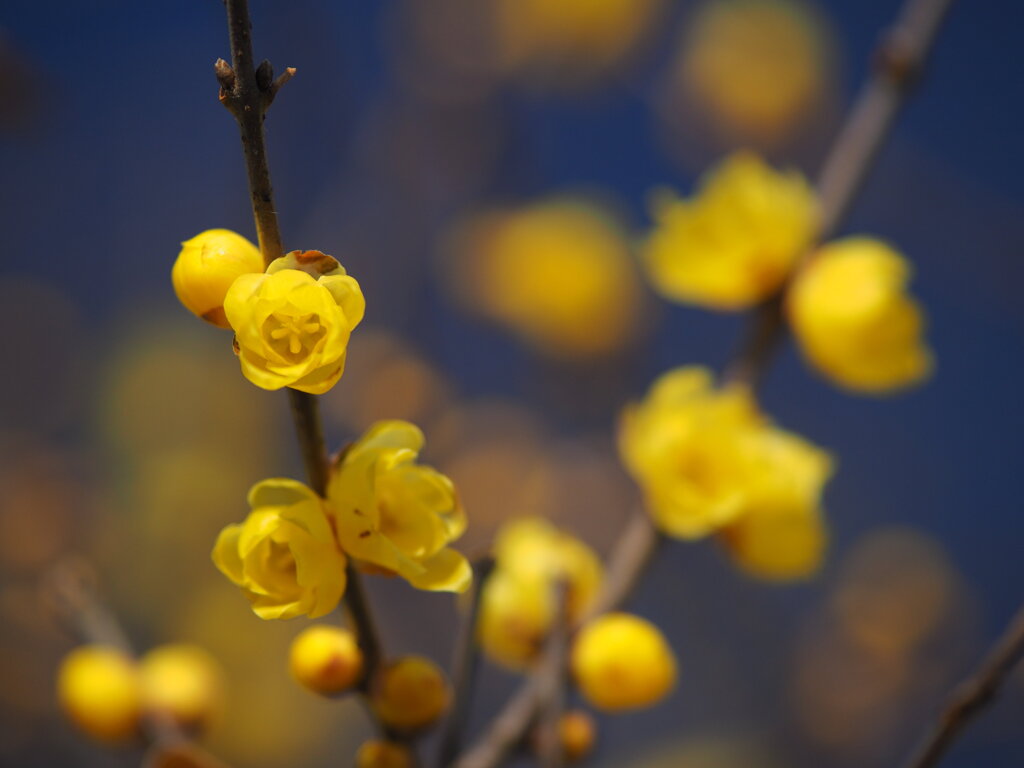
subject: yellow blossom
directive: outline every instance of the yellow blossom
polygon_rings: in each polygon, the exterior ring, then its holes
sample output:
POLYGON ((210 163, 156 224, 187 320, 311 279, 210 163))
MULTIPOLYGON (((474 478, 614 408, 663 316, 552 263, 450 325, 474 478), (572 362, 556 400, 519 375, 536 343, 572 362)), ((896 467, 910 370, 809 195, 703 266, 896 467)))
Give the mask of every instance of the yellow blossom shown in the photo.
POLYGON ((408 747, 398 743, 379 740, 372 740, 363 743, 357 752, 355 762, 355 768, 414 768, 415 761, 408 747))
POLYGON ((819 514, 820 491, 830 472, 830 460, 824 452, 797 436, 777 428, 761 414, 748 388, 737 385, 714 389, 711 373, 699 367, 680 367, 657 379, 645 401, 627 408, 623 416, 619 437, 622 460, 643 490, 648 509, 658 526, 671 537, 696 539, 737 524, 736 530, 750 534, 773 530, 771 523, 795 512, 810 516, 819 514))
POLYGON ((486 654, 512 669, 523 668, 535 659, 555 617, 557 609, 557 584, 564 579, 567 590, 566 605, 569 620, 574 622, 580 619, 593 602, 601 583, 603 572, 599 559, 591 549, 577 539, 556 529, 541 518, 524 518, 508 522, 497 535, 494 548, 496 568, 486 582, 481 598, 479 637, 486 654))
POLYGON ((329 390, 343 373, 350 333, 363 318, 365 303, 359 285, 334 259, 316 251, 295 251, 273 262, 265 274, 244 274, 231 285, 224 302, 224 310, 234 332, 243 375, 254 384, 264 389, 275 390, 286 386, 313 394, 321 394, 329 390))
POLYGON ((644 248, 643 256, 653 287, 670 300, 723 310, 745 309, 769 296, 780 287, 814 237, 817 220, 817 202, 807 181, 797 172, 777 172, 753 154, 743 152, 732 155, 703 179, 699 192, 691 199, 679 199, 667 192, 657 199, 654 212, 655 227, 644 248))
POLYGON ((333 695, 352 689, 361 679, 363 672, 363 655, 353 633, 346 629, 324 625, 316 625, 307 628, 295 638, 290 648, 289 666, 293 677, 307 689, 325 695, 333 695))
POLYGON ((582 694, 594 706, 607 712, 641 708, 654 705, 671 691, 676 681, 677 663, 671 648, 658 628, 644 619, 626 613, 612 613, 599 617, 582 628, 574 641, 571 653, 571 670, 582 694))
POLYGON ((344 550, 364 566, 399 574, 417 589, 463 592, 471 582, 472 572, 464 556, 447 545, 464 533, 466 518, 454 487, 449 478, 430 467, 415 463, 425 440, 422 432, 412 423, 394 420, 377 422, 348 450, 330 476, 328 495, 337 524, 338 537, 344 550))
POLYGON ((223 673, 215 659, 201 647, 191 645, 177 644, 160 646, 145 654, 139 664, 143 705, 147 712, 169 716, 186 728, 197 728, 206 725, 219 714, 223 701, 223 673))
POLYGON ((306 614, 313 618, 325 615, 335 608, 343 595, 346 584, 346 559, 337 543, 322 500, 302 483, 286 479, 269 479, 256 484, 248 495, 252 511, 243 523, 226 526, 218 538, 213 553, 213 559, 218 569, 240 588, 252 604, 253 611, 263 619, 284 619, 306 614))
POLYGON ((787 307, 792 327, 803 354, 816 368, 841 386, 858 392, 879 393, 916 384, 929 375, 933 365, 931 352, 922 340, 924 321, 920 306, 905 290, 911 271, 909 264, 899 253, 885 243, 865 237, 852 237, 830 243, 819 250, 815 257, 796 277, 787 295, 787 307))
POLYGON ((566 761, 573 762, 581 760, 589 754, 593 749, 596 737, 596 725, 593 718, 587 713, 581 710, 570 710, 562 715, 558 723, 558 735, 566 761))
POLYGON ((383 725, 401 730, 415 730, 431 724, 447 709, 450 697, 449 687, 443 673, 431 660, 419 656, 406 656, 385 667, 374 682, 371 698, 373 708, 383 725))
POLYGON ((125 741, 137 735, 141 704, 141 698, 138 672, 133 660, 117 649, 96 645, 78 647, 67 655, 62 662, 58 675, 58 699, 66 714, 83 732, 96 739, 107 742, 125 741))
POLYGON ((194 314, 211 323, 223 328, 230 328, 223 306, 226 294, 236 278, 244 274, 262 273, 264 269, 263 258, 258 248, 241 235, 225 229, 210 229, 182 243, 182 248, 172 269, 172 281, 176 295, 183 305, 194 314))

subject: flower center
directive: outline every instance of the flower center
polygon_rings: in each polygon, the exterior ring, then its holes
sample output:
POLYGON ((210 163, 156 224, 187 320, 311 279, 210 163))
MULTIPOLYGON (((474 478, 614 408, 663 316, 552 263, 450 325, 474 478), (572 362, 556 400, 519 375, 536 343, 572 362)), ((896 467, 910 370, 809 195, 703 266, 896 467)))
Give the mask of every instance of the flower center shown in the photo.
POLYGON ((271 318, 277 326, 269 330, 269 340, 273 348, 280 354, 294 357, 313 346, 316 342, 325 332, 317 314, 310 314, 297 317, 278 313, 273 313, 271 318))

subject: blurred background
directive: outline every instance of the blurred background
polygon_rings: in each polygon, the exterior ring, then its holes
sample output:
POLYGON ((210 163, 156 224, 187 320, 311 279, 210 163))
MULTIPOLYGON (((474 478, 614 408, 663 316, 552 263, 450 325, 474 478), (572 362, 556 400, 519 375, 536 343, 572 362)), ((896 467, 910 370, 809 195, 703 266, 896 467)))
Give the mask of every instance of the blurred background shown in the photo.
MULTIPOLYGON (((479 554, 502 519, 521 514, 546 514, 605 552, 638 499, 614 452, 618 410, 667 368, 689 362, 721 367, 736 344, 745 318, 670 305, 655 299, 636 266, 635 245, 650 227, 650 193, 667 186, 689 194, 701 172, 731 149, 746 146, 813 176, 897 4, 894 0, 381 0, 253 0, 256 56, 299 69, 267 117, 269 152, 286 247, 329 251, 359 279, 368 300, 367 321, 354 333, 346 376, 322 402, 332 446, 347 441, 379 417, 410 418, 427 432, 426 459, 456 479, 472 522, 459 548, 479 554)), ((70 553, 95 563, 104 595, 139 649, 175 640, 201 643, 226 667, 228 702, 203 743, 233 765, 254 768, 344 766, 368 728, 357 703, 319 701, 287 679, 285 648, 305 622, 261 622, 209 562, 216 531, 244 515, 246 488, 267 475, 301 476, 284 396, 255 389, 239 375, 228 335, 195 320, 176 303, 168 275, 180 242, 209 227, 228 227, 255 239, 236 127, 217 99, 211 63, 229 52, 221 2, 5 1, 0 8, 0 305, 6 318, 0 340, 0 765, 137 765, 138 753, 87 744, 57 713, 53 693, 56 664, 73 643, 38 599, 40 575, 70 553)), ((940 698, 992 642, 1024 595, 1020 486, 1024 377, 1024 156, 1023 59, 1017 54, 1024 4, 963 2, 954 8, 922 85, 902 115, 843 231, 872 233, 894 242, 917 266, 913 287, 928 311, 938 372, 923 388, 885 399, 850 397, 821 381, 787 346, 766 381, 763 406, 782 424, 834 452, 840 467, 825 496, 833 540, 826 568, 810 583, 778 587, 745 577, 711 544, 667 546, 629 607, 663 626, 681 660, 681 682, 669 701, 653 710, 602 720, 596 766, 796 768, 895 766, 930 720, 940 698)), ((455 601, 376 578, 370 585, 390 651, 419 651, 448 664, 455 601)), ((1018 671, 1004 696, 958 744, 943 765, 976 768, 1024 765, 1024 674, 1018 671)), ((517 681, 509 673, 485 669, 472 726, 482 724, 517 681)))

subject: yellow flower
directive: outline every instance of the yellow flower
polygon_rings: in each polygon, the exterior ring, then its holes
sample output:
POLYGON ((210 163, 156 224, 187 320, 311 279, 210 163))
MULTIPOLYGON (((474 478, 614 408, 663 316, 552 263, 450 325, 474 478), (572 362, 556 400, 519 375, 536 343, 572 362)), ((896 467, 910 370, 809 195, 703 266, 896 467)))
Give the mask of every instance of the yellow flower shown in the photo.
POLYGON ((787 295, 787 307, 791 324, 804 356, 824 374, 843 387, 859 392, 878 393, 918 383, 929 375, 933 366, 932 355, 922 339, 924 320, 919 304, 905 292, 911 269, 905 259, 885 243, 865 237, 851 237, 831 243, 820 249, 813 260, 797 276, 787 295))
POLYGON ((802 515, 818 515, 820 491, 831 470, 829 456, 803 439, 775 427, 759 411, 750 391, 741 385, 714 389, 711 374, 700 367, 683 367, 660 376, 643 402, 625 409, 619 436, 620 452, 626 466, 643 490, 649 511, 660 528, 670 536, 687 539, 699 538, 736 524, 745 525, 749 518, 751 527, 735 530, 767 532, 772 515, 781 520, 782 510, 799 510, 802 515))
POLYGON ((295 638, 290 648, 289 666, 293 677, 307 689, 325 695, 333 695, 352 689, 360 680, 363 673, 363 655, 353 633, 346 629, 324 625, 315 625, 307 628, 295 638))
POLYGON ((265 274, 244 274, 231 285, 224 302, 224 310, 234 332, 243 375, 254 384, 264 389, 275 390, 286 386, 313 394, 321 394, 329 390, 343 374, 349 335, 363 317, 365 304, 359 285, 335 260, 317 251, 293 252, 273 262, 265 274), (303 267, 313 263, 317 278, 303 267))
POLYGON ((535 659, 555 617, 557 606, 556 586, 560 580, 565 580, 568 619, 573 622, 578 621, 590 606, 600 587, 603 573, 599 559, 589 547, 571 536, 559 531, 541 518, 525 518, 508 522, 497 535, 495 546, 496 569, 486 581, 481 599, 479 626, 479 639, 486 653, 497 661, 513 669, 523 668, 535 659))
POLYGON ((685 201, 667 193, 656 201, 654 214, 657 223, 642 253, 653 286, 668 299, 715 309, 734 310, 746 308, 768 297, 781 286, 804 251, 810 246, 818 220, 815 196, 804 178, 797 172, 782 173, 774 170, 753 154, 735 153, 703 180, 698 195, 685 201))
POLYGON ((325 510, 325 502, 302 483, 286 479, 269 479, 256 484, 248 495, 252 511, 243 523, 226 526, 218 538, 213 553, 213 560, 219 570, 241 589, 252 604, 253 611, 263 619, 284 619, 306 614, 311 618, 323 616, 335 608, 343 595, 346 584, 346 559, 337 543, 325 510))
POLYGON ((218 662, 207 652, 198 646, 179 644, 161 646, 146 653, 139 664, 143 705, 147 712, 169 716, 185 728, 198 728, 206 725, 219 714, 223 703, 223 674, 218 662))
POLYGON ((431 660, 419 656, 406 656, 385 667, 374 682, 371 698, 373 708, 383 725, 405 731, 415 730, 431 724, 447 710, 450 697, 449 687, 443 673, 431 660))
POLYGON ((377 740, 371 740, 362 744, 357 752, 355 762, 355 768, 414 768, 415 762, 409 748, 400 743, 377 740))
POLYGON ((416 588, 434 591, 464 591, 471 583, 472 573, 466 558, 447 545, 462 534, 466 525, 466 518, 453 485, 449 478, 430 467, 417 464, 416 460, 424 442, 423 434, 414 424, 398 420, 377 422, 347 451, 330 476, 328 497, 337 522, 338 537, 345 551, 364 565, 399 574, 416 588))
POLYGON ((68 654, 62 661, 58 675, 58 699, 66 714, 83 732, 100 741, 115 742, 129 740, 137 734, 141 705, 141 699, 138 672, 133 660, 117 649, 96 645, 79 647, 68 654))
POLYGON ((575 762, 581 760, 592 752, 596 738, 596 725, 593 718, 586 712, 581 710, 571 710, 564 713, 558 721, 558 736, 561 743, 564 757, 567 762, 575 762))
POLYGON ((584 626, 574 640, 570 659, 572 672, 582 694, 593 706, 606 711, 618 711, 652 706, 669 693, 676 683, 677 663, 671 648, 658 628, 644 619, 626 613, 611 613, 598 618, 584 626))
POLYGON ((182 248, 172 269, 172 281, 177 297, 187 309, 208 322, 223 328, 230 328, 223 306, 226 294, 236 278, 248 273, 262 273, 264 269, 263 258, 258 248, 242 236, 226 229, 211 229, 203 232, 193 238, 182 243, 182 248))

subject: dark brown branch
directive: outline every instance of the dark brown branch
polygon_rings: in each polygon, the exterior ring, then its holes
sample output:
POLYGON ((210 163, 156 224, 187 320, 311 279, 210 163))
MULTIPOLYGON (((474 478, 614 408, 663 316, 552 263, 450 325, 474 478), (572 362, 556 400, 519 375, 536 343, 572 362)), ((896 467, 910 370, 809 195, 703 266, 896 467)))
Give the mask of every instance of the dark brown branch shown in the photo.
POLYGON ((971 677, 962 683, 951 697, 933 729, 911 758, 904 764, 905 768, 934 768, 965 727, 991 704, 1017 664, 1024 658, 1024 608, 1021 608, 1007 629, 971 677))

